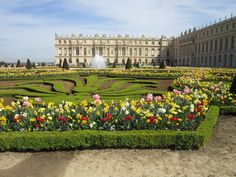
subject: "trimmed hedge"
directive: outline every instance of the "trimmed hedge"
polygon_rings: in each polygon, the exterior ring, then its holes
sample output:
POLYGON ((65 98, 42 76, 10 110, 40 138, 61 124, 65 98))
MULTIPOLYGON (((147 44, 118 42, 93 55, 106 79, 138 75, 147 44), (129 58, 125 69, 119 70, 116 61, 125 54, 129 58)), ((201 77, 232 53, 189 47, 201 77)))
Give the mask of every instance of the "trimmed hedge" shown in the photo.
POLYGON ((84 130, 76 131, 54 132, 4 132, 0 133, 0 151, 41 151, 45 150, 49 151, 54 150, 69 150, 76 149, 99 148, 162 148, 185 149, 195 149, 199 148, 205 144, 208 140, 212 132, 212 130, 217 120, 219 112, 219 107, 215 106, 211 106, 208 112, 204 121, 200 125, 196 131, 179 131, 161 130, 157 131, 153 130, 144 130, 122 131, 113 131, 115 132, 107 131, 84 130))

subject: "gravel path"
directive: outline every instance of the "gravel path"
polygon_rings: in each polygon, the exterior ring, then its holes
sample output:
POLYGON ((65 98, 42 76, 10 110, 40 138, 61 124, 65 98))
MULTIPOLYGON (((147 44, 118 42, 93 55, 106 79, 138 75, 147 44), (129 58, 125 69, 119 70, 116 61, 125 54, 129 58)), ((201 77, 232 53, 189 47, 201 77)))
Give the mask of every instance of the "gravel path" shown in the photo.
POLYGON ((64 152, 51 152, 29 153, 14 153, 12 152, 0 153, 0 177, 83 177, 129 177, 133 176, 138 177, 208 177, 235 177, 236 175, 236 121, 236 117, 230 116, 221 116, 217 125, 214 130, 214 134, 209 143, 202 149, 195 151, 182 151, 160 150, 156 149, 148 150, 129 150, 125 149, 91 150, 64 152))

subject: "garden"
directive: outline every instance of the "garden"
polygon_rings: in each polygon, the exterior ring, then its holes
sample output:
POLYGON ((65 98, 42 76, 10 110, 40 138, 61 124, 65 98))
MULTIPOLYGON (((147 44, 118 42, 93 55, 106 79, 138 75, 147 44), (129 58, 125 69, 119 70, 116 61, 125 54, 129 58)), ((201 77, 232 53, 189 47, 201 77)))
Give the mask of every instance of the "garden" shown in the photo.
POLYGON ((12 150, 23 151, 62 150, 92 148, 163 148, 186 149, 198 149, 208 142, 219 115, 223 114, 236 113, 236 99, 230 88, 236 69, 220 69, 179 67, 160 69, 156 67, 149 67, 129 70, 119 69, 86 69, 64 70, 52 67, 28 70, 24 69, 2 69, 0 73, 0 115, 0 151, 12 150))

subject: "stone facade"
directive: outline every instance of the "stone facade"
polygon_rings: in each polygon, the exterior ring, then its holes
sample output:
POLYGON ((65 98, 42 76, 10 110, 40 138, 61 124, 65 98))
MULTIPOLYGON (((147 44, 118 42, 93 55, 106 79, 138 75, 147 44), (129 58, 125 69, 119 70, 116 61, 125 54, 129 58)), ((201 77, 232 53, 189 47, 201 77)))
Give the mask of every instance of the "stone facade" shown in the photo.
POLYGON ((132 59, 132 63, 139 62, 143 63, 148 65, 154 62, 158 64, 161 60, 169 58, 169 51, 168 47, 172 41, 165 37, 158 38, 146 37, 144 35, 141 37, 129 37, 128 35, 124 36, 119 35, 117 36, 108 36, 104 35, 100 36, 97 34, 94 36, 84 36, 81 34, 77 36, 76 35, 66 36, 60 36, 56 34, 55 38, 56 56, 55 54, 56 64, 61 62, 65 59, 67 59, 69 64, 73 65, 77 65, 81 64, 86 63, 90 64, 93 57, 97 54, 103 56, 108 64, 114 63, 115 61, 119 64, 125 64, 128 58, 132 59))
POLYGON ((192 30, 186 31, 176 38, 173 38, 171 43, 169 47, 170 53, 170 61, 180 66, 198 66, 203 67, 201 66, 208 67, 236 67, 236 17, 232 17, 221 21, 197 30, 195 28, 192 30))

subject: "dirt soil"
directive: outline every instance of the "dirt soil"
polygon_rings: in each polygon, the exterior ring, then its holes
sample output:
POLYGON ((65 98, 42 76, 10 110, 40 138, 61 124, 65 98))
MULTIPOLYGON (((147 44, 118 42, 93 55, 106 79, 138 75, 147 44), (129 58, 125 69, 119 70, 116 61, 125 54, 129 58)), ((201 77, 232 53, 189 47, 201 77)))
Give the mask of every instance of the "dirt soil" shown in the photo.
MULTIPOLYGON (((24 80, 13 80, 11 81, 0 81, 0 88, 3 87, 7 87, 16 86, 16 84, 27 82, 24 80)), ((29 81, 30 83, 30 80, 29 81)))
POLYGON ((64 89, 67 91, 71 91, 75 86, 76 85, 72 82, 68 81, 57 81, 63 84, 64 85, 64 89))
POLYGON ((227 177, 236 177, 236 171, 236 116, 221 116, 212 136, 210 141, 206 146, 199 150, 189 151, 183 151, 161 150, 156 149, 148 150, 137 150, 117 149, 95 150, 73 151, 67 152, 51 152, 29 153, 16 153, 10 152, 0 153, 0 177, 75 177, 144 177, 227 177))
POLYGON ((172 84, 173 80, 158 80, 157 90, 162 91, 168 91, 168 87, 172 84))

